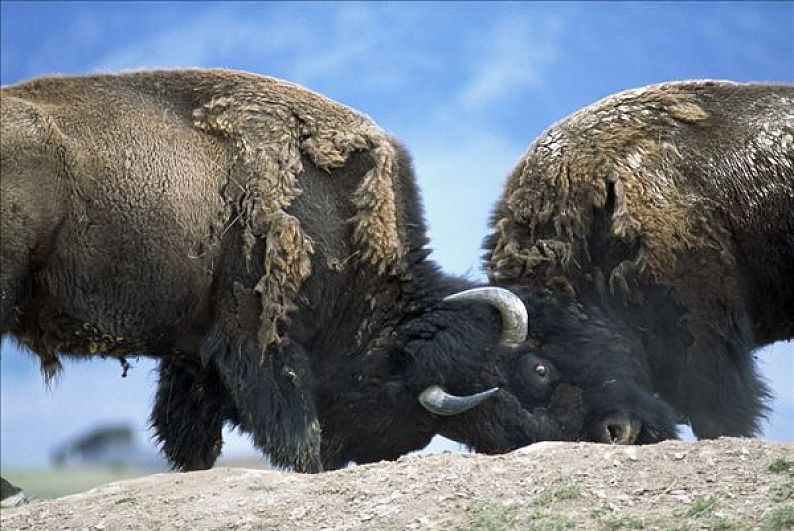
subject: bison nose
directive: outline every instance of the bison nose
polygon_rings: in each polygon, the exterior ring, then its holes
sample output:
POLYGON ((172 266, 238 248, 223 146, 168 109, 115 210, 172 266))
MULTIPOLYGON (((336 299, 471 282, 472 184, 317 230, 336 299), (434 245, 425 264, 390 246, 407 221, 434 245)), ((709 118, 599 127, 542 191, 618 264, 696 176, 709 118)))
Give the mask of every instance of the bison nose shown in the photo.
POLYGON ((620 415, 615 415, 604 418, 594 425, 591 431, 594 441, 603 443, 622 444, 630 444, 634 443, 640 431, 641 425, 639 421, 620 415))

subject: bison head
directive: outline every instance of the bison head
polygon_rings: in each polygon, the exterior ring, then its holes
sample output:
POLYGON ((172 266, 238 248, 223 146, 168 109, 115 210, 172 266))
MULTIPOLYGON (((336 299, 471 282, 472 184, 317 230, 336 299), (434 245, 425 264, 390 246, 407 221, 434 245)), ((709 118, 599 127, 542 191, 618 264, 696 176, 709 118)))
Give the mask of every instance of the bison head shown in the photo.
MULTIPOLYGON (((418 396, 419 402, 433 415, 445 417, 438 432, 468 444, 478 451, 489 453, 502 452, 540 440, 584 440, 625 444, 654 442, 675 436, 675 414, 667 404, 648 391, 647 375, 642 373, 643 346, 632 333, 602 316, 594 309, 589 309, 557 295, 512 291, 497 287, 481 287, 454 294, 444 300, 451 305, 474 306, 482 302, 498 310, 496 321, 502 323, 499 343, 472 353, 470 345, 483 345, 483 339, 475 329, 463 355, 449 357, 444 373, 444 382, 427 385, 418 396), (451 393, 453 388, 477 391, 469 394, 451 393)), ((488 318, 481 318, 489 329, 488 318)))
POLYGON ((440 303, 432 302, 426 311, 415 313, 390 330, 386 340, 381 333, 374 347, 365 348, 360 354, 329 362, 318 372, 318 408, 321 421, 323 465, 327 469, 339 468, 351 461, 362 463, 392 458, 423 447, 438 433, 482 453, 503 453, 542 440, 585 440, 625 444, 653 442, 675 436, 675 417, 671 408, 647 389, 647 376, 642 373, 643 349, 639 339, 595 312, 557 295, 493 287, 466 289, 471 285, 455 282, 441 287, 446 295, 440 303))

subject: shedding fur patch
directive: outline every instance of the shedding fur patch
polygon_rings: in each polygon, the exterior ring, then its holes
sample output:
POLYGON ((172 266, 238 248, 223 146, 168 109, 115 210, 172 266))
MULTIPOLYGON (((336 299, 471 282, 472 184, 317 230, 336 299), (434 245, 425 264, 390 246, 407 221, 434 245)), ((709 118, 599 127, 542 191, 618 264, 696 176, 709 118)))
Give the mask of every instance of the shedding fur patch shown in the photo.
POLYGON ((610 284, 617 282, 629 271, 648 274, 657 280, 668 276, 675 266, 676 251, 696 243, 702 235, 694 235, 692 228, 692 200, 681 192, 676 181, 681 155, 675 145, 676 129, 695 125, 710 118, 692 95, 672 86, 626 92, 599 102, 551 128, 532 145, 509 179, 496 216, 494 248, 487 266, 492 280, 507 281, 543 276, 541 268, 567 268, 576 254, 572 244, 586 242, 598 213, 612 200, 612 211, 609 229, 614 237, 628 243, 640 242, 640 249, 634 260, 622 263, 611 272, 610 284))
POLYGON ((294 307, 293 301, 302 283, 310 275, 313 243, 301 227, 300 221, 285 211, 302 191, 297 178, 303 172, 302 155, 307 156, 318 168, 330 170, 344 166, 355 151, 370 151, 374 165, 365 175, 351 199, 356 208, 354 235, 362 259, 382 273, 392 272, 405 252, 397 226, 394 184, 396 169, 396 151, 390 138, 366 117, 303 88, 270 78, 235 76, 230 83, 228 77, 218 77, 212 87, 201 89, 215 96, 193 111, 195 127, 229 138, 234 147, 229 182, 227 195, 236 194, 241 211, 234 213, 244 232, 244 251, 247 262, 264 260, 264 274, 254 290, 260 295, 262 307, 259 339, 263 347, 281 342, 277 329, 294 307), (258 238, 266 242, 264 256, 251 256, 254 245, 258 238))
POLYGON ((725 82, 687 82, 653 86, 608 97, 558 123, 536 140, 511 175, 495 214, 486 266, 492 281, 545 287, 560 284, 583 292, 592 288, 604 299, 608 291, 623 300, 641 305, 647 286, 667 286, 687 311, 687 325, 693 337, 692 352, 710 352, 715 338, 737 333, 737 315, 744 310, 737 259, 743 248, 758 249, 759 256, 768 252, 771 275, 786 271, 777 257, 786 250, 776 251, 786 226, 790 226, 794 192, 794 99, 782 89, 754 88, 725 82))

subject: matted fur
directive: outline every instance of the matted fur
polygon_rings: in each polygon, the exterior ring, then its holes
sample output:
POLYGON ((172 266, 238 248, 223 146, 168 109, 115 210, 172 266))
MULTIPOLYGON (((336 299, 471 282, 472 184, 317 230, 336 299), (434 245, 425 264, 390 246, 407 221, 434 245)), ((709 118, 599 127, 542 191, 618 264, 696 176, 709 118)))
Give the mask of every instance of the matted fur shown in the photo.
POLYGON ((703 436, 755 433, 768 396, 751 363, 750 350, 776 340, 794 337, 794 292, 786 281, 794 272, 794 86, 703 81, 661 84, 624 92, 604 99, 568 117, 538 137, 515 168, 494 213, 492 231, 487 241, 486 267, 492 282, 545 288, 562 286, 582 300, 602 308, 641 333, 661 368, 656 390, 668 384, 669 400, 692 419, 696 433, 703 436), (668 376, 680 368, 683 375, 668 376))
MULTIPOLYGON (((75 357, 145 355, 160 359, 158 388, 151 417, 156 439, 176 469, 211 467, 221 450, 224 423, 236 424, 278 466, 309 472, 390 458, 424 447, 435 434, 446 434, 487 453, 508 451, 536 440, 585 436, 585 414, 600 423, 605 400, 586 409, 579 387, 566 384, 551 364, 536 354, 498 346, 502 327, 497 309, 474 301, 445 302, 449 295, 474 286, 468 281, 444 275, 432 261, 418 190, 408 152, 365 117, 295 85, 249 74, 192 70, 35 79, 2 89, 0 150, 0 334, 9 333, 37 354, 45 368, 56 369, 58 354, 75 357), (416 398, 430 385, 443 385, 451 393, 470 394, 497 386, 502 390, 487 403, 454 418, 433 415, 416 398), (515 375, 515 364, 544 363, 550 378, 515 375)), ((553 322, 565 344, 579 319, 553 300, 534 301, 532 321, 553 322)), ((586 348, 615 342, 596 327, 585 327, 586 348)))
POLYGON ((509 178, 494 217, 493 249, 487 258, 488 275, 496 282, 519 282, 539 285, 577 270, 577 274, 604 274, 610 291, 622 291, 631 298, 635 285, 672 283, 699 320, 717 322, 725 304, 737 299, 734 237, 726 224, 717 220, 721 200, 735 204, 735 215, 755 210, 760 200, 794 194, 794 177, 786 178, 782 171, 794 171, 794 100, 780 103, 788 113, 747 133, 747 138, 738 140, 738 149, 696 153, 688 152, 687 137, 715 128, 724 117, 711 117, 706 107, 714 98, 707 91, 715 82, 685 82, 652 86, 620 93, 600 101, 552 127, 532 144, 509 178), (596 219, 608 215, 608 230, 613 240, 634 251, 607 271, 589 271, 596 219), (711 266, 700 271, 678 258, 683 255, 700 257, 711 266), (754 175, 769 175, 767 190, 754 190, 754 175), (702 297, 694 292, 703 290, 724 296, 702 297), (721 153, 731 153, 730 159, 721 158, 721 153))
POLYGON ((359 247, 361 260, 371 263, 382 273, 392 270, 405 251, 398 230, 393 179, 395 152, 389 137, 366 117, 306 89, 272 78, 254 78, 247 87, 243 76, 235 75, 234 83, 227 83, 219 76, 212 89, 213 97, 193 110, 194 126, 230 138, 235 146, 230 182, 234 185, 225 187, 230 200, 241 195, 241 215, 237 220, 244 228, 245 255, 249 261, 256 238, 266 238, 268 244, 264 257, 264 273, 255 289, 260 296, 262 305, 260 339, 263 346, 281 342, 277 330, 293 306, 293 299, 311 270, 312 241, 301 228, 299 220, 285 211, 301 192, 297 177, 303 170, 301 155, 307 155, 318 168, 329 170, 346 165, 352 152, 366 150, 371 152, 374 166, 364 177, 351 200, 357 208, 354 236, 359 247))
MULTIPOLYGON (((148 116, 149 126, 163 129, 159 134, 175 143, 185 142, 183 127, 191 123, 197 135, 217 138, 228 152, 206 162, 227 182, 220 183, 221 208, 216 212, 211 235, 194 235, 201 247, 218 245, 216 239, 234 226, 243 230, 243 254, 249 266, 255 264, 264 271, 254 289, 261 304, 259 340, 263 348, 282 342, 279 331, 295 306, 295 296, 312 269, 313 243, 296 216, 288 212, 291 204, 302 192, 297 176, 304 172, 302 157, 327 172, 346 166, 353 154, 366 152, 373 163, 349 198, 354 208, 352 238, 357 249, 356 260, 382 274, 398 274, 405 251, 405 232, 397 227, 402 215, 396 205, 395 174, 398 170, 394 141, 366 116, 300 86, 273 78, 222 70, 187 70, 128 73, 118 76, 92 76, 90 83, 107 101, 109 121, 119 112, 135 117, 139 111, 129 106, 137 103, 141 109, 162 108, 161 115, 148 116), (260 256, 253 256, 256 241, 267 241, 260 256)), ((69 173, 58 181, 72 187, 63 196, 74 211, 85 208, 82 201, 71 199, 81 197, 80 187, 94 185, 82 175, 128 171, 143 153, 114 152, 122 143, 110 138, 86 138, 92 129, 81 130, 79 112, 69 110, 66 102, 82 97, 84 78, 39 79, 3 89, 4 108, 15 114, 29 92, 57 99, 51 92, 63 90, 63 124, 70 124, 64 136, 48 116, 49 109, 30 105, 30 120, 41 133, 50 135, 39 146, 61 145, 63 160, 58 171, 69 173), (74 125, 68 123, 69 113, 77 117, 74 125), (109 166, 103 168, 95 167, 99 161, 109 166)), ((90 347, 90 352, 111 356, 121 350, 121 340, 108 342, 104 329, 90 347)), ((54 349, 39 346, 49 375, 59 367, 54 349)), ((150 195, 166 184, 145 183, 153 188, 133 192, 150 195)), ((187 212, 177 219, 186 220, 200 216, 195 212, 187 212)), ((94 327, 95 323, 83 323, 84 327, 94 327)), ((36 344, 36 337, 25 341, 36 344)), ((178 186, 175 180, 167 186, 178 186)))
POLYGON ((571 241, 587 237, 598 209, 605 208, 610 186, 614 189, 615 205, 611 218, 611 231, 614 236, 629 241, 641 240, 641 248, 636 257, 635 266, 657 279, 668 277, 674 266, 676 250, 694 245, 700 240, 692 226, 691 212, 695 199, 684 194, 677 187, 675 163, 682 157, 669 137, 675 136, 675 129, 704 121, 709 117, 692 95, 673 85, 629 91, 607 99, 577 113, 548 131, 534 143, 508 180, 496 222, 499 236, 488 265, 491 275, 500 280, 514 280, 523 275, 532 276, 538 264, 548 262, 564 265, 571 257, 571 241), (542 239, 536 239, 544 226, 553 226, 557 240, 544 232, 542 239), (529 231, 529 238, 520 236, 517 227, 529 231), (659 137, 657 131, 666 129, 668 137, 659 137))

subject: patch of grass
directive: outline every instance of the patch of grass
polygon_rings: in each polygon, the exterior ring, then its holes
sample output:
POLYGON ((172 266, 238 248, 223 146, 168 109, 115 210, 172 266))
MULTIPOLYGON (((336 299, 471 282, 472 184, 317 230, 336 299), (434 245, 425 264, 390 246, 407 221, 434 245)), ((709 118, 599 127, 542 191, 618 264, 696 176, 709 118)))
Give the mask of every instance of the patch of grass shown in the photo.
POLYGON ((740 528, 739 524, 735 523, 724 517, 720 517, 713 520, 708 524, 710 530, 723 531, 738 529, 740 528))
POLYGON ((718 496, 711 496, 703 498, 698 498, 694 500, 689 508, 685 511, 684 516, 693 517, 701 517, 711 512, 715 508, 719 501, 718 496))
POLYGON ((781 531, 785 529, 789 529, 794 528, 794 505, 789 505, 776 509, 766 520, 762 528, 763 531, 781 531))
POLYGON ((563 514, 550 512, 544 509, 537 509, 527 516, 519 514, 521 507, 518 503, 506 504, 495 502, 488 502, 477 507, 475 519, 468 529, 472 531, 502 531, 516 529, 539 531, 560 531, 577 527, 577 522, 572 518, 563 514))
POLYGON ((550 487, 543 491, 533 500, 533 504, 540 507, 545 507, 550 505, 556 501, 575 499, 582 497, 581 489, 578 486, 570 484, 550 487))
POLYGON ((781 485, 774 486, 771 491, 773 501, 782 502, 794 499, 794 481, 791 480, 781 485))
POLYGON ((600 522, 605 528, 610 530, 631 529, 645 529, 649 526, 649 522, 643 518, 632 516, 612 516, 607 518, 601 518, 600 522))
POLYGON ((792 461, 782 457, 780 457, 771 463, 768 467, 769 472, 777 473, 794 472, 794 461, 792 461))
POLYGON ((517 520, 518 505, 514 503, 510 504, 504 504, 496 502, 487 502, 476 508, 476 515, 474 521, 470 527, 470 531, 502 531, 514 528, 517 520))
POLYGON ((544 513, 546 514, 534 515, 532 519, 526 522, 519 528, 534 531, 560 531, 577 527, 577 521, 561 513, 544 513))
POLYGON ((258 483, 248 486, 248 491, 257 491, 272 492, 276 490, 276 487, 272 485, 258 483))
POLYGON ((611 517, 612 512, 609 507, 601 506, 603 507, 599 507, 589 510, 589 516, 594 519, 603 519, 611 517))

